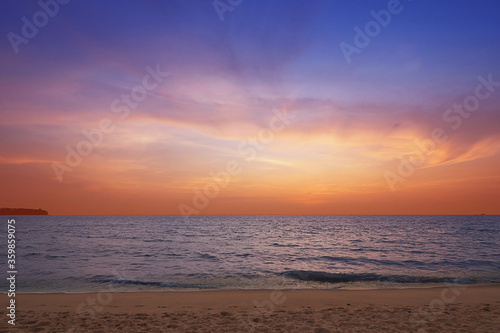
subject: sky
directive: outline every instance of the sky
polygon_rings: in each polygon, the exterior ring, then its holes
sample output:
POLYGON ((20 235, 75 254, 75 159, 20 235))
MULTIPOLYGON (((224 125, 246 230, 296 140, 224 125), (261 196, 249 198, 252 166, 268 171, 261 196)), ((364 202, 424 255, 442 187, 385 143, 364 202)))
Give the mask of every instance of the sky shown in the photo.
POLYGON ((500 56, 500 2, 483 0, 467 1, 396 0, 384 1, 212 0, 79 1, 75 0, 2 1, 0 11, 0 207, 44 208, 54 215, 149 214, 403 214, 500 214, 500 56))

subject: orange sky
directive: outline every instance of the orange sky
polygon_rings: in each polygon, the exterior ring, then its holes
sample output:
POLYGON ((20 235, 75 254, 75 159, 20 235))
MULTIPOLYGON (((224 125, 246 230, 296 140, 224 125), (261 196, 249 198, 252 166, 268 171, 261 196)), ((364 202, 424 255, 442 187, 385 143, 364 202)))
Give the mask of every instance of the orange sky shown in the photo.
MULTIPOLYGON (((302 10, 296 6, 239 9, 221 23, 213 12, 179 4, 176 14, 162 12, 141 3, 128 11, 127 25, 101 7, 93 24, 77 20, 82 4, 68 5, 35 39, 20 45, 18 54, 6 43, 0 50, 0 88, 0 207, 44 208, 51 214, 460 214, 500 214, 500 162, 500 71, 497 21, 490 17, 489 11, 470 18, 473 29, 466 34, 461 30, 461 17, 469 11, 460 7, 451 18, 445 8, 434 8, 434 14, 443 18, 432 29, 418 30, 409 18, 425 21, 426 5, 416 4, 405 20, 395 21, 348 63, 337 46, 343 41, 351 42, 354 34, 352 26, 368 21, 370 8, 356 8, 343 4, 344 16, 332 3, 322 2, 302 10), (439 25, 457 27, 456 31, 444 33, 439 25), (308 11, 307 19, 295 20, 301 11, 308 11), (462 50, 467 41, 476 45, 472 50, 462 50), (213 172, 221 177, 214 181, 213 172)), ((16 4, 14 19, 32 8, 16 4)), ((20 23, 13 19, 1 23, 13 31, 20 23)))

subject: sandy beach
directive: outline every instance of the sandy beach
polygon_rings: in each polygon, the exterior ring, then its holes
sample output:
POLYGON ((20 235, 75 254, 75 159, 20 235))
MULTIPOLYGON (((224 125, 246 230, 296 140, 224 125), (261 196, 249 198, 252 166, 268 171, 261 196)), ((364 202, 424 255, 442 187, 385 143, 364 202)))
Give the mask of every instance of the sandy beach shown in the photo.
POLYGON ((361 290, 287 290, 281 291, 253 290, 153 292, 54 294, 19 294, 16 298, 16 326, 8 325, 5 314, 0 327, 2 332, 8 329, 18 332, 214 332, 313 332, 317 333, 338 332, 500 332, 500 284, 468 286, 442 286, 427 288, 361 290))

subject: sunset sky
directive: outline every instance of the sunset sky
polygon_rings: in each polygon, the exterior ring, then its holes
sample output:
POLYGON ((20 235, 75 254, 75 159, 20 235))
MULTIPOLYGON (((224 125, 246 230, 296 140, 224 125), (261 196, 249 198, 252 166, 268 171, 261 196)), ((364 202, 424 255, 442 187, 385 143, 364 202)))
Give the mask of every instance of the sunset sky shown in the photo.
POLYGON ((37 1, 26 1, 3 1, 0 7, 0 164, 0 207, 44 208, 52 214, 182 214, 248 214, 500 214, 500 26, 498 1, 375 1, 223 0, 215 4, 210 0, 91 1, 43 1, 51 15, 37 13, 43 10, 37 1), (211 173, 229 176, 213 181, 211 173))

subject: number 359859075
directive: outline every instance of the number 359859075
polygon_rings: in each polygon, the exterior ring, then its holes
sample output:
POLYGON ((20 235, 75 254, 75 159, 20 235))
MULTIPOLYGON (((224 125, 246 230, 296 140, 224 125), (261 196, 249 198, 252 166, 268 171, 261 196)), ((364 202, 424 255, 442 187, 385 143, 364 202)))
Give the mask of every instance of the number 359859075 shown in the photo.
POLYGON ((15 221, 14 219, 10 219, 9 221, 8 219, 8 262, 9 268, 13 269, 15 264, 15 221))

